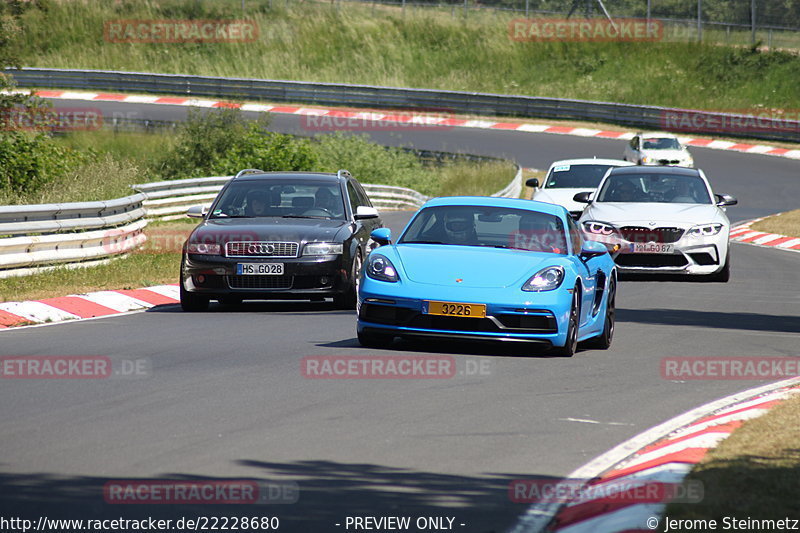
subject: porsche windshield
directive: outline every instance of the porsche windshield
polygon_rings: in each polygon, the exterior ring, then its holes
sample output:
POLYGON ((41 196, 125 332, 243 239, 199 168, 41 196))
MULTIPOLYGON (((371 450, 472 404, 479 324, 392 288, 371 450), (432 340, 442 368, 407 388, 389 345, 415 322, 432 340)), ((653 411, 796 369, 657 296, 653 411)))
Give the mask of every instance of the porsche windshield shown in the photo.
POLYGON ((712 204, 711 197, 703 179, 696 176, 665 174, 622 174, 609 176, 598 193, 596 202, 667 203, 712 204))
POLYGON ((559 217, 544 213, 520 209, 479 206, 440 206, 425 208, 417 214, 398 243, 474 246, 516 249, 563 254, 567 254, 566 237, 563 223, 559 217))
POLYGON ((544 187, 549 189, 558 188, 596 188, 604 176, 606 172, 613 165, 601 164, 581 164, 577 165, 558 165, 554 167, 548 177, 544 187))
POLYGON ((341 190, 337 183, 328 181, 268 180, 241 180, 230 185, 216 204, 210 218, 245 218, 268 217, 345 219, 345 209, 341 190))

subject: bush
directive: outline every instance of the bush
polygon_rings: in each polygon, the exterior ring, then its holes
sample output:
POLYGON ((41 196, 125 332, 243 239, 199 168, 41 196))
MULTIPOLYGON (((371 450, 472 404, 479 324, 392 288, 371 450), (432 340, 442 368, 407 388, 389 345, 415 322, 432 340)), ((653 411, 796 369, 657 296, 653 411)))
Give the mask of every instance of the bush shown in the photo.
POLYGON ((56 144, 48 134, 40 131, 29 131, 17 130, 0 132, 0 189, 12 195, 35 193, 44 185, 87 162, 95 155, 90 152, 82 153, 56 144))
POLYGON ((190 112, 189 118, 181 127, 176 144, 166 155, 156 170, 168 179, 234 174, 244 168, 259 168, 266 171, 277 170, 313 170, 317 165, 317 160, 308 141, 296 139, 290 136, 264 131, 269 122, 266 117, 253 122, 246 119, 238 109, 222 109, 218 111, 204 113, 197 111, 190 112))

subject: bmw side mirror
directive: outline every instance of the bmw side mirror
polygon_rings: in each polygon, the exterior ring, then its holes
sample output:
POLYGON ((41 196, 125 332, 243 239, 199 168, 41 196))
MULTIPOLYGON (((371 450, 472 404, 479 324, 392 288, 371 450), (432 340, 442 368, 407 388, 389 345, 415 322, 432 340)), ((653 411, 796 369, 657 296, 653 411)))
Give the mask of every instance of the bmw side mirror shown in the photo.
POLYGON ((716 205, 721 207, 737 205, 738 201, 736 198, 726 194, 715 194, 716 205))
POLYGON ((356 220, 377 218, 379 215, 377 209, 373 207, 363 206, 358 206, 354 215, 354 217, 356 220))
POLYGON ((379 228, 372 231, 370 235, 371 239, 376 242, 381 246, 391 244, 391 230, 388 228, 379 228))
POLYGON ((188 208, 186 215, 191 218, 203 218, 208 212, 209 206, 205 205, 196 205, 188 208))
POLYGON ((525 182, 526 186, 534 188, 539 188, 540 184, 539 185, 539 180, 536 178, 530 178, 525 182))
POLYGON ((587 203, 585 204, 591 203, 593 194, 593 192, 588 192, 584 191, 586 192, 581 192, 574 195, 573 201, 580 203, 587 203))

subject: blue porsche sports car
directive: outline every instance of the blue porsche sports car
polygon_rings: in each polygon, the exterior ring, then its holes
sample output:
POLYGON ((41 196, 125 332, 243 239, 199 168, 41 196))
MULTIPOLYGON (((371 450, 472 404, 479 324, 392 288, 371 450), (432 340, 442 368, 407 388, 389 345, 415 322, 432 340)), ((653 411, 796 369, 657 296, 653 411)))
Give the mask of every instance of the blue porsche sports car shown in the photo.
POLYGON ((363 346, 378 347, 390 343, 395 336, 429 336, 449 338, 533 342, 542 344, 565 356, 573 355, 579 341, 590 340, 594 347, 605 349, 611 345, 614 328, 614 307, 617 277, 615 265, 604 244, 585 240, 566 209, 560 206, 529 200, 482 197, 441 197, 427 202, 414 216, 395 244, 387 227, 372 231, 372 239, 379 244, 366 261, 359 290, 358 339, 363 346))

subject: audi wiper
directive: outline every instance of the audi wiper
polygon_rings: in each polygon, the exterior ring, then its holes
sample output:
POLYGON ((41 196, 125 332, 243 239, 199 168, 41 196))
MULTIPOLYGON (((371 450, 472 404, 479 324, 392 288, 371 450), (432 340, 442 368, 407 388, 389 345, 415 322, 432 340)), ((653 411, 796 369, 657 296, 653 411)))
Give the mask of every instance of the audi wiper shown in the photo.
POLYGON ((330 217, 326 216, 320 216, 298 215, 284 215, 280 217, 282 218, 299 219, 330 219, 330 217))
POLYGON ((447 245, 451 243, 440 242, 442 241, 422 240, 405 240, 400 243, 403 244, 430 244, 447 245))

